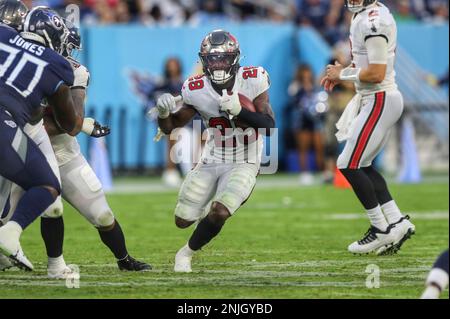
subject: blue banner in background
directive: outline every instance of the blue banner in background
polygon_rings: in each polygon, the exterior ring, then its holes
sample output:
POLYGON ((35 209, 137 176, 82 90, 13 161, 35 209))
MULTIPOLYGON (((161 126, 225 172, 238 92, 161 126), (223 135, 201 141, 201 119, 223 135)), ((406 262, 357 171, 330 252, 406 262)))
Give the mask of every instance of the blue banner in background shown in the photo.
MULTIPOLYGON (((113 167, 125 166, 127 168, 139 165, 138 160, 139 144, 142 125, 146 124, 145 167, 163 166, 165 157, 165 142, 156 144, 151 140, 157 131, 156 123, 143 123, 143 102, 134 94, 129 76, 130 71, 146 72, 158 76, 162 74, 164 62, 169 57, 177 57, 182 61, 185 78, 196 70, 200 43, 206 34, 215 28, 213 27, 149 28, 141 26, 96 26, 83 29, 85 51, 81 60, 90 68, 91 78, 87 104, 88 109, 95 108, 95 114, 100 121, 110 121, 112 132, 108 139, 108 146, 113 167), (111 119, 105 119, 105 114, 109 115, 111 119)), ((261 65, 267 69, 272 79, 272 86, 270 90, 271 99, 275 113, 279 115, 278 122, 281 122, 281 111, 286 103, 287 96, 286 92, 293 73, 294 59, 292 47, 296 30, 290 25, 254 24, 250 25, 236 25, 232 24, 222 27, 233 33, 238 39, 241 45, 242 65, 261 65)), ((82 137, 81 141, 83 152, 86 148, 86 138, 82 137)))
MULTIPOLYGON (((84 50, 81 59, 91 71, 91 84, 88 92, 87 113, 110 125, 112 129, 112 134, 106 138, 112 166, 116 168, 157 167, 164 166, 166 153, 166 142, 154 143, 153 138, 157 130, 156 123, 149 122, 145 119, 143 102, 133 91, 133 84, 130 78, 130 71, 153 76, 162 76, 163 66, 168 57, 177 57, 182 61, 185 77, 191 75, 198 67, 198 52, 201 41, 206 34, 219 26, 147 27, 139 25, 90 26, 82 29, 84 50)), ((277 117, 277 127, 283 130, 282 111, 287 101, 287 89, 298 62, 309 63, 317 77, 331 56, 331 49, 314 30, 307 28, 297 29, 289 24, 251 23, 249 24, 232 24, 220 26, 236 35, 241 45, 242 65, 264 66, 271 76, 272 84, 270 90, 271 102, 277 117)), ((427 27, 415 25, 399 25, 399 43, 406 48, 417 61, 424 64, 425 68, 439 75, 448 70, 448 26, 427 27), (439 29, 437 36, 432 36, 434 31, 439 29), (442 36, 446 31, 447 37, 442 36)), ((88 138, 84 136, 79 138, 84 154, 88 148, 88 138)), ((279 142, 279 152, 283 153, 283 141, 279 142)))

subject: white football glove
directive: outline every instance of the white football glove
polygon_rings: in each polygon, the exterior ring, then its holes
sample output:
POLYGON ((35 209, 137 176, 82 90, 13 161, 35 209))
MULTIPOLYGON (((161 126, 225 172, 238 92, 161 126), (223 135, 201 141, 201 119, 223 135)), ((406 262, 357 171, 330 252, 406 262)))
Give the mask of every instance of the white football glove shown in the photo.
POLYGON ((158 112, 158 114, 159 118, 164 119, 168 117, 169 117, 170 113, 176 108, 176 103, 182 100, 182 96, 178 96, 174 97, 172 94, 168 93, 163 93, 158 99, 156 105, 158 112))
POLYGON ((220 108, 221 111, 226 112, 229 114, 233 116, 237 116, 241 111, 242 107, 240 103, 238 94, 236 90, 230 95, 228 93, 226 89, 222 90, 222 95, 219 100, 220 108))

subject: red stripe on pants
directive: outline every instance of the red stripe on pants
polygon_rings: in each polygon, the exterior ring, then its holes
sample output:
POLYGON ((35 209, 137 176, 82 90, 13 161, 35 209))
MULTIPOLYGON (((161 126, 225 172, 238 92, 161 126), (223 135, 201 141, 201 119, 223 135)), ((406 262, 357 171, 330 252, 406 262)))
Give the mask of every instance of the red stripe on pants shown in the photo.
POLYGON ((369 139, 382 112, 383 105, 385 92, 379 92, 375 94, 375 103, 374 110, 369 119, 366 123, 359 138, 357 142, 356 149, 351 159, 349 167, 351 169, 357 169, 363 153, 367 145, 369 139))

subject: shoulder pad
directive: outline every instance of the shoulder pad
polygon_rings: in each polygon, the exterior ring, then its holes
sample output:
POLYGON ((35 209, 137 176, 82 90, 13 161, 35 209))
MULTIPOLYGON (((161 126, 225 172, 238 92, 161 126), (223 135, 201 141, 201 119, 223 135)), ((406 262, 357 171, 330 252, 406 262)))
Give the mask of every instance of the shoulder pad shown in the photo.
POLYGON ((192 103, 192 94, 204 88, 205 84, 205 77, 204 73, 199 75, 193 76, 188 78, 184 83, 182 87, 181 93, 184 101, 187 105, 192 103))
POLYGON ((252 93, 253 91, 254 98, 269 89, 270 85, 270 78, 268 72, 262 66, 256 67, 250 66, 252 67, 242 67, 239 73, 242 81, 247 81, 251 88, 252 93))

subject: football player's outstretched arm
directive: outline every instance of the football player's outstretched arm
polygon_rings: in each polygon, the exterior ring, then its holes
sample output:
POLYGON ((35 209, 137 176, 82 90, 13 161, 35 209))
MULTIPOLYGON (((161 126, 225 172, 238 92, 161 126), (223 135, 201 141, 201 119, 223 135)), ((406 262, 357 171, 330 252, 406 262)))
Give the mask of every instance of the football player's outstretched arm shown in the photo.
POLYGON ((80 115, 80 99, 76 96, 78 92, 73 95, 72 91, 67 85, 63 84, 58 87, 58 88, 54 94, 50 97, 48 99, 49 104, 53 106, 53 110, 55 114, 55 119, 58 126, 66 133, 73 136, 77 135, 81 130, 83 124, 84 106, 84 99, 82 103, 83 110, 80 115))
POLYGON ((158 117, 158 122, 159 126, 163 132, 167 135, 171 133, 173 129, 183 127, 195 116, 196 112, 194 108, 186 104, 184 104, 182 108, 178 111, 169 115, 167 118, 158 117))

